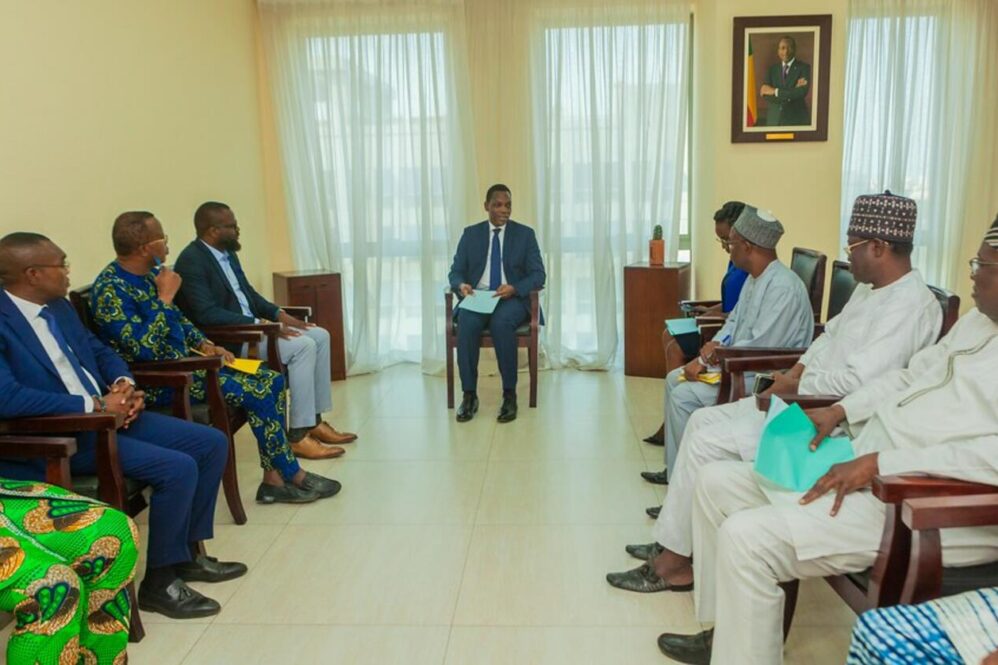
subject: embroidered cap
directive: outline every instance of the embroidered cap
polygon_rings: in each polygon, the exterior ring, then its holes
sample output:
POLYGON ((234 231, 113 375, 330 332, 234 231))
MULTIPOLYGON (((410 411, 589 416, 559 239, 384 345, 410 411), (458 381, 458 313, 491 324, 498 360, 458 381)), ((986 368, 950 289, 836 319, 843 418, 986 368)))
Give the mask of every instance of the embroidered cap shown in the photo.
POLYGON ((917 213, 917 206, 914 200, 893 194, 888 189, 882 194, 860 195, 854 203, 847 234, 855 237, 881 240, 898 243, 912 243, 914 239, 917 213))
POLYGON ((770 211, 746 205, 733 226, 733 230, 752 244, 769 249, 775 248, 784 232, 783 226, 770 211))
POLYGON ((985 233, 984 242, 994 249, 998 249, 998 217, 997 215, 990 229, 985 233))

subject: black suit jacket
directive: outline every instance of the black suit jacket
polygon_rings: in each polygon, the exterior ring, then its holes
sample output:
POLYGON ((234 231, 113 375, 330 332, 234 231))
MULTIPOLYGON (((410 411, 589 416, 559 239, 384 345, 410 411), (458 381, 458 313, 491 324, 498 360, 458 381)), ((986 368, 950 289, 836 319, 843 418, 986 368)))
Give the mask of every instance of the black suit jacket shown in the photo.
POLYGON ((225 274, 209 248, 200 240, 194 239, 178 256, 174 268, 184 280, 176 297, 176 304, 197 327, 253 323, 254 319, 277 320, 279 307, 265 299, 249 284, 236 253, 228 251, 230 263, 242 290, 247 297, 253 317, 243 314, 240 304, 225 274))
POLYGON ((777 63, 768 69, 765 83, 779 90, 779 95, 766 96, 767 108, 767 114, 766 125, 771 126, 809 125, 811 121, 811 114, 805 99, 811 87, 811 66, 799 60, 794 60, 789 69, 785 81, 782 75, 782 63, 777 63), (807 82, 806 86, 796 87, 796 82, 803 77, 807 82))

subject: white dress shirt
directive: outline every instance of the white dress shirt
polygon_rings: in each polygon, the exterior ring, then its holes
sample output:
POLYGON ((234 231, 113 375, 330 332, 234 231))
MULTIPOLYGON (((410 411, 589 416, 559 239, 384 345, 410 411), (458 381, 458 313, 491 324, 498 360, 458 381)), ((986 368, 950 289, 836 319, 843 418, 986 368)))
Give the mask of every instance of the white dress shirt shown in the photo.
MULTIPOLYGON (((494 226, 490 225, 485 267, 482 277, 479 282, 475 287, 476 290, 488 290, 490 285, 492 244, 493 240, 494 232, 497 228, 499 231, 498 235, 500 248, 500 258, 504 257, 504 237, 507 224, 500 226, 494 226)), ((500 266, 501 277, 500 284, 507 284, 504 267, 500 266)))
MULTIPOLYGON (((8 295, 31 326, 43 348, 56 369, 69 394, 80 396, 83 400, 83 411, 89 413, 93 411, 94 405, 90 391, 85 388, 69 360, 63 352, 51 331, 47 322, 40 314, 44 306, 20 298, 7 291, 8 295)), ((94 386, 100 386, 101 382, 94 377, 81 363, 81 367, 94 386)))
POLYGON ((913 355, 937 340, 942 324, 942 310, 936 298, 927 287, 918 271, 912 270, 900 279, 879 289, 872 289, 867 283, 858 285, 841 313, 827 322, 824 333, 817 338, 800 360, 805 367, 798 387, 801 394, 849 395, 885 373, 905 367, 913 355))

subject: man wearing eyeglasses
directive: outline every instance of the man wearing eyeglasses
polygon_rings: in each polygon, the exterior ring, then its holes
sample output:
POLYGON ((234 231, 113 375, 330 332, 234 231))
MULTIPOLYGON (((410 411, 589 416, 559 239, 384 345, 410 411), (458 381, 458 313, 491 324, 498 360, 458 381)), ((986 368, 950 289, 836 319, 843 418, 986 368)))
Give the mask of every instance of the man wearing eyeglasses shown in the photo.
MULTIPOLYGON (((917 214, 915 201, 888 193, 861 196, 855 201, 848 230, 850 269, 859 284, 842 312, 826 324, 825 330, 788 372, 774 374, 773 386, 762 394, 804 394, 847 395, 889 371, 904 367, 915 353, 938 340, 942 322, 942 308, 910 261, 917 214)), ((612 585, 632 591, 652 592, 687 586, 692 582, 692 504, 694 483, 700 467, 719 460, 753 461, 767 415, 757 409, 754 395, 736 402, 702 409, 693 414, 682 439, 668 497, 664 501, 652 532, 655 543, 627 546, 627 551, 647 561, 645 565, 623 573, 610 573, 607 578, 612 585)))
POLYGON ((332 409, 330 350, 330 337, 326 330, 292 316, 260 295, 248 282, 237 255, 241 248, 238 222, 229 206, 218 202, 205 202, 195 211, 194 220, 197 237, 178 256, 174 269, 184 279, 176 298, 177 305, 196 327, 203 329, 213 326, 252 324, 265 320, 279 322, 282 327, 278 348, 281 360, 288 368, 291 397, 289 439, 296 457, 308 459, 321 459, 344 454, 339 445, 356 441, 356 434, 338 431, 321 416, 332 409))
MULTIPOLYGON (((875 476, 920 473, 998 486, 998 409, 995 405, 998 384, 998 219, 994 220, 971 264, 972 294, 977 307, 964 314, 940 342, 915 354, 906 368, 885 373, 830 407, 807 412, 817 429, 812 449, 841 425, 852 438, 855 460, 835 465, 804 495, 761 486, 748 462, 722 461, 703 466, 696 478, 693 504, 694 594, 699 621, 713 623, 715 629, 695 635, 663 634, 658 643, 665 655, 686 663, 778 664, 783 661, 783 593, 778 585, 786 581, 864 571, 876 560, 886 517, 885 505, 873 497, 869 489, 875 476)), ((998 558, 998 527, 948 528, 941 532, 943 565, 964 566, 988 563, 998 558)))

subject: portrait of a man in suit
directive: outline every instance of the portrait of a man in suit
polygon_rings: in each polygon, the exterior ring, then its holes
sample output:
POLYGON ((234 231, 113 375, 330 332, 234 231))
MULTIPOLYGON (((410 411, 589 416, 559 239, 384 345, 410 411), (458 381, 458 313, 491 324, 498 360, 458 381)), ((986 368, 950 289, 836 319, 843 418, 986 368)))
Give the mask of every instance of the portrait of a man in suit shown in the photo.
POLYGON ((766 126, 795 126, 811 124, 811 111, 808 105, 808 94, 810 90, 812 76, 811 65, 797 58, 797 43, 794 37, 786 35, 779 39, 777 47, 778 62, 768 67, 764 82, 760 88, 759 93, 766 105, 766 126))

